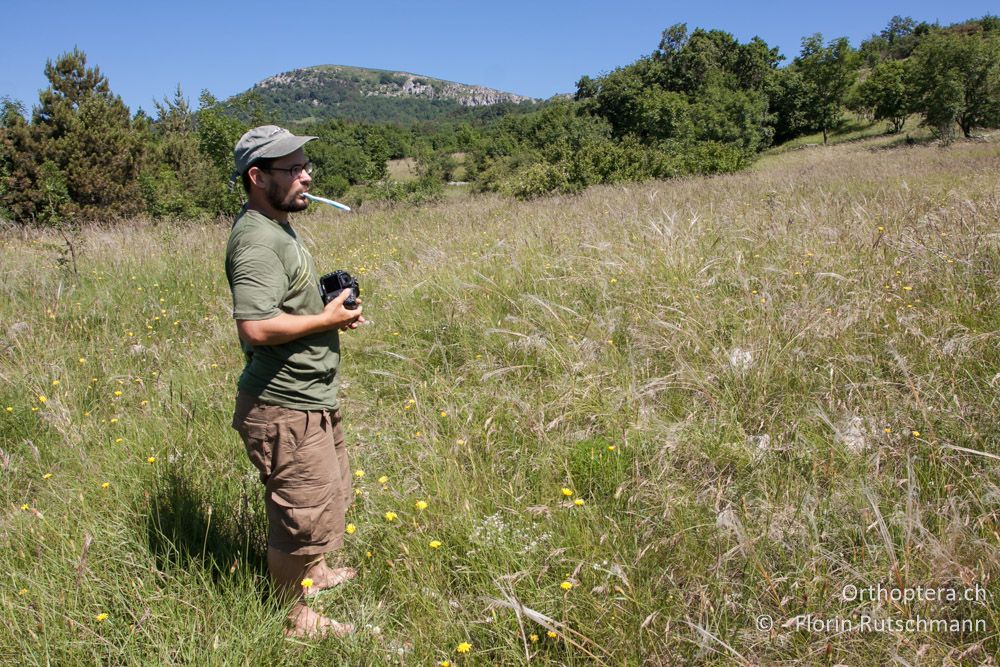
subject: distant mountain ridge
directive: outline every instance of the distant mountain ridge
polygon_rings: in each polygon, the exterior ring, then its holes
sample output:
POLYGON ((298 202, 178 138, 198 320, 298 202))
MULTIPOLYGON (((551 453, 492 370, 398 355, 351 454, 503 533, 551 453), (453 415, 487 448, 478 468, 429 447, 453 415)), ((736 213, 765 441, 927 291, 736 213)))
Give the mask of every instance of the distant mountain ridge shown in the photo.
POLYGON ((337 65, 320 65, 277 74, 256 84, 248 91, 229 99, 230 105, 248 98, 268 112, 279 116, 284 122, 307 122, 334 118, 383 122, 400 122, 466 115, 463 111, 481 107, 532 104, 539 100, 482 86, 463 84, 408 72, 372 69, 337 65))

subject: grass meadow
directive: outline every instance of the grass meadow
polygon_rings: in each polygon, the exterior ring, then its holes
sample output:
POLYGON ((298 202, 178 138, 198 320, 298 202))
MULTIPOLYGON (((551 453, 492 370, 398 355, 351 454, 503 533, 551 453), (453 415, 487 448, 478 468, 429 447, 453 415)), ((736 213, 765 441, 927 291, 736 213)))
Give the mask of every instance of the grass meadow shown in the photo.
POLYGON ((589 189, 577 196, 522 202, 484 195, 415 209, 310 212, 296 221, 322 272, 341 267, 359 275, 368 325, 344 336, 343 406, 356 494, 341 562, 359 568, 359 578, 318 598, 314 606, 360 629, 348 640, 293 641, 282 638, 284 611, 269 594, 264 562, 265 522, 260 486, 230 421, 241 363, 222 262, 229 222, 127 223, 66 233, 5 227, 0 239, 0 661, 22 665, 148 664, 349 665, 991 664, 1000 649, 1000 446, 1000 144, 994 141, 896 147, 868 140, 772 155, 744 174, 589 189), (918 589, 975 590, 973 599, 910 599, 918 589), (847 628, 865 618, 883 623, 882 629, 847 628))

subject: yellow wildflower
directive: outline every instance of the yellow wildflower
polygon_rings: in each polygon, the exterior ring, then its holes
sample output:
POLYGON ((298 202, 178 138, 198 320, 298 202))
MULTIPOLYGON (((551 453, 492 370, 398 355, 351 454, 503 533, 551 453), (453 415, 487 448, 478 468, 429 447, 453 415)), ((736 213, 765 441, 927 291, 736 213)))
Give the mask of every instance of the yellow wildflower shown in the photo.
POLYGON ((359 479, 363 478, 365 474, 365 472, 361 469, 359 469, 354 472, 354 476, 359 479))
POLYGON ((574 500, 574 504, 579 507, 579 506, 583 506, 585 503, 584 499, 578 498, 574 500))
POLYGON ((567 497, 571 497, 573 495, 573 491, 569 488, 563 487, 561 490, 563 496, 567 497))
POLYGON ((447 413, 445 410, 441 410, 440 412, 440 416, 443 417, 447 417, 447 413))
POLYGON ((397 515, 395 512, 389 511, 384 514, 384 516, 385 520, 391 522, 397 519, 397 515))
POLYGON ((547 632, 547 636, 550 638, 554 639, 558 637, 558 634, 555 632, 551 630, 547 632))
POLYGON ((51 478, 53 475, 52 473, 47 473, 42 476, 43 481, 44 480, 47 480, 51 478))
POLYGON ((60 381, 58 380, 53 380, 52 382, 52 386, 58 386, 60 383, 60 381))
POLYGON ((101 484, 101 488, 104 489, 108 489, 110 486, 110 482, 104 482, 101 484))
POLYGON ((349 534, 353 534, 356 532, 356 528, 355 524, 351 523, 348 523, 346 527, 346 532, 349 534))
POLYGON ((123 392, 120 390, 115 390, 114 392, 114 396, 119 397, 121 396, 123 392))
POLYGON ((7 406, 6 408, 6 412, 11 413, 9 412, 13 412, 13 407, 11 406, 7 406))
POLYGON ((22 504, 21 509, 24 511, 26 511, 30 509, 30 508, 29 504, 25 503, 26 504, 22 504))
POLYGON ((917 430, 913 430, 912 433, 913 437, 920 437, 921 433, 917 430))
POLYGON ((615 451, 616 447, 615 445, 608 445, 607 449, 610 453, 611 452, 615 451))
POLYGON ((95 616, 95 620, 99 622, 103 622, 104 621, 108 618, 108 614, 106 613, 100 613, 95 616))
POLYGON ((451 664, 449 660, 443 660, 438 663, 439 667, 451 667, 451 664))
POLYGON ((47 400, 46 396, 42 395, 39 395, 38 398, 38 402, 44 404, 48 401, 47 400))
POLYGON ((473 647, 471 643, 467 642, 461 642, 456 648, 456 652, 463 654, 470 652, 473 647))
POLYGON ((84 357, 80 357, 77 361, 81 364, 85 364, 86 363, 86 359, 84 357))
POLYGON ((118 422, 119 420, 119 418, 115 417, 110 419, 110 423, 112 423, 113 424, 118 422))
POLYGON ((573 587, 573 585, 570 581, 566 580, 568 581, 563 581, 560 585, 560 586, 563 590, 568 591, 573 587))
POLYGON ((432 540, 429 544, 430 548, 435 549, 439 549, 442 545, 442 543, 438 540, 432 540))
POLYGON ((314 582, 311 578, 304 578, 301 582, 301 586, 304 588, 308 588, 312 586, 314 582))
POLYGON ((151 456, 147 458, 147 463, 151 464, 155 463, 156 459, 155 457, 151 456))
POLYGON ((418 500, 415 504, 415 508, 420 511, 426 510, 428 506, 429 506, 427 502, 423 500, 418 500))
POLYGON ((379 483, 383 485, 387 484, 389 480, 388 476, 384 475, 379 477, 378 482, 379 483))
POLYGON ((23 588, 18 591, 18 595, 23 597, 23 596, 27 595, 29 589, 23 588))
POLYGON ((460 439, 456 439, 456 444, 460 446, 461 446, 465 445, 466 441, 464 439, 458 438, 460 439))

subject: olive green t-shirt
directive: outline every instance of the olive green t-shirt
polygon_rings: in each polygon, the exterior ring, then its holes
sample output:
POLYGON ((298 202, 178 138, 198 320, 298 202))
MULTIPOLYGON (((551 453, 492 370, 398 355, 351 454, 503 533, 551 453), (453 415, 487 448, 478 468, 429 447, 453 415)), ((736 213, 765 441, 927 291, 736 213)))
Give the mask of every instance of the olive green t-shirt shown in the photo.
MULTIPOLYGON (((289 225, 279 223, 256 211, 245 208, 235 220, 227 245, 226 271, 233 298, 233 317, 237 320, 266 320, 284 313, 295 315, 319 314, 324 307, 318 288, 318 278, 312 257, 289 225)), ((253 346, 241 341, 247 363, 238 381, 239 389, 259 398, 262 402, 302 410, 338 409, 340 349, 338 331, 334 330, 304 336, 281 345, 253 346)))

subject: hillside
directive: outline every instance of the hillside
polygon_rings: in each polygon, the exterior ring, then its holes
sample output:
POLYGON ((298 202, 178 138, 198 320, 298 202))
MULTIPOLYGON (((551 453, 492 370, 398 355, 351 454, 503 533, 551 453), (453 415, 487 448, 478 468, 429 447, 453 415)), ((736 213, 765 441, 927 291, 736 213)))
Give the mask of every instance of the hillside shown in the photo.
POLYGON ((532 98, 479 86, 463 84, 411 73, 334 65, 322 65, 282 73, 261 81, 248 91, 230 100, 231 105, 250 98, 269 113, 276 113, 281 121, 289 123, 323 120, 336 118, 377 122, 403 122, 415 120, 432 120, 445 117, 474 116, 476 108, 533 104, 532 98))
POLYGON ((1000 534, 997 523, 1000 426, 996 418, 1000 362, 1000 147, 995 140, 891 148, 881 139, 774 154, 743 173, 591 188, 579 194, 520 202, 495 195, 417 208, 365 208, 348 215, 316 208, 294 222, 321 271, 346 268, 361 279, 368 325, 342 336, 344 424, 356 492, 341 558, 360 575, 311 604, 360 630, 345 641, 299 642, 282 639, 283 611, 267 593, 264 510, 259 480, 229 422, 242 363, 223 266, 227 224, 127 222, 68 231, 28 227, 0 236, 0 566, 1 655, 11 664, 489 665, 989 665, 1000 652, 1000 534), (898 602, 899 594, 917 589, 973 592, 971 599, 898 602), (918 619, 969 623, 957 630, 904 624, 918 619), (847 629, 867 618, 883 630, 847 629))

